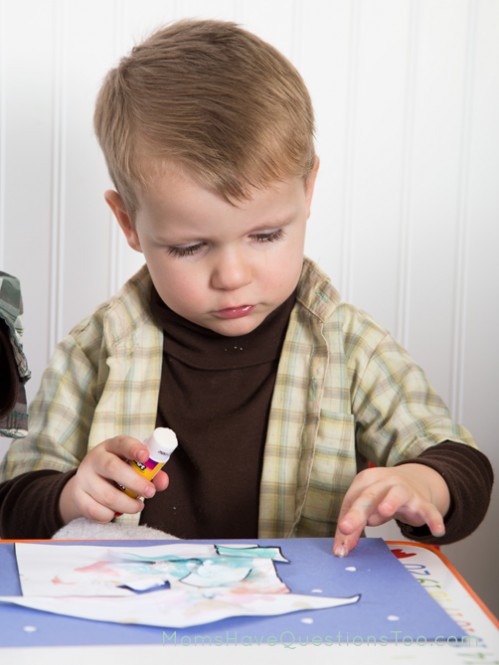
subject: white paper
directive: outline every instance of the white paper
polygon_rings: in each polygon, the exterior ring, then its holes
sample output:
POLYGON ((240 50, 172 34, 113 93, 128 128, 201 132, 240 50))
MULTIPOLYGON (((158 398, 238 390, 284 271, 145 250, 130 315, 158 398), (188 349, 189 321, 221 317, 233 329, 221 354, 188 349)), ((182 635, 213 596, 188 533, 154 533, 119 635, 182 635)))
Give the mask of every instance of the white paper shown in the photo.
POLYGON ((293 594, 276 573, 274 560, 287 564, 279 549, 247 545, 223 546, 181 543, 143 547, 69 546, 45 544, 17 543, 16 552, 23 597, 0 597, 0 601, 54 613, 102 621, 181 628, 208 623, 234 616, 269 616, 299 611, 334 607, 356 603, 360 596, 345 598, 293 594))

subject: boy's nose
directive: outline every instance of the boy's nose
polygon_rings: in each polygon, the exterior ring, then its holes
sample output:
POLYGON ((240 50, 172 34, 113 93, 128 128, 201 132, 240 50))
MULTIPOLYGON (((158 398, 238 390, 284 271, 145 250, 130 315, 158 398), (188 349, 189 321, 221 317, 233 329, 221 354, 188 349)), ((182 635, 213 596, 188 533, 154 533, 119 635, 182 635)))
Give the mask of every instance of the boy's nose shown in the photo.
POLYGON ((234 290, 242 287, 248 284, 251 280, 251 269, 249 263, 243 255, 243 252, 233 248, 230 248, 219 251, 213 268, 211 280, 211 286, 216 289, 225 290, 234 290))

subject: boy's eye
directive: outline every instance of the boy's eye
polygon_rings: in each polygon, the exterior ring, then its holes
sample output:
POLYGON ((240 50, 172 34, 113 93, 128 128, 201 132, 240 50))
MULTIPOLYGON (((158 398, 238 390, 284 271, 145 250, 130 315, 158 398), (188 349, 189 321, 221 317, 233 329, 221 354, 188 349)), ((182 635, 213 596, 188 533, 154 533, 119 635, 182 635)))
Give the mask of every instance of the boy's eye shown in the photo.
MULTIPOLYGON (((202 250, 205 246, 205 241, 190 245, 186 245, 170 246, 167 248, 168 254, 177 257, 186 257, 194 255, 202 250)), ((284 233, 283 229, 277 229, 272 231, 253 234, 251 237, 259 243, 267 243, 279 240, 283 237, 284 233)))
POLYGON ((184 257, 193 255, 199 251, 203 247, 203 243, 198 243, 198 244, 183 246, 172 246, 168 247, 168 254, 178 257, 184 257))
POLYGON ((281 228, 273 231, 265 233, 258 233, 253 236, 257 242, 273 242, 278 240, 282 238, 284 234, 284 232, 281 228))

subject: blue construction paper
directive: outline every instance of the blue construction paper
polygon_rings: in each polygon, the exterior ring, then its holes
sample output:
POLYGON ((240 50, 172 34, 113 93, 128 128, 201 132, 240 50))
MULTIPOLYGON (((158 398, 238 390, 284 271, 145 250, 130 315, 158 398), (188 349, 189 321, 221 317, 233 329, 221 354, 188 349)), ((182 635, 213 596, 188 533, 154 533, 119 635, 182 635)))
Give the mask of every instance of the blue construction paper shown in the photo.
MULTIPOLYGON (((251 540, 258 545, 279 547, 289 563, 275 563, 277 572, 293 593, 346 597, 361 593, 360 601, 353 605, 322 610, 304 611, 273 617, 237 617, 187 629, 174 629, 143 626, 129 626, 60 616, 0 603, 0 646, 30 646, 133 644, 194 645, 267 644, 363 644, 408 643, 447 639, 454 642, 466 635, 395 557, 381 539, 363 539, 348 557, 341 559, 332 556, 332 538, 305 539, 251 540)), ((0 596, 21 595, 13 543, 0 543, 0 596)), ((92 541, 89 545, 138 546, 157 545, 168 541, 92 541)), ((71 547, 71 543, 56 543, 64 547, 71 547)), ((250 541, 215 541, 221 543, 250 541)))

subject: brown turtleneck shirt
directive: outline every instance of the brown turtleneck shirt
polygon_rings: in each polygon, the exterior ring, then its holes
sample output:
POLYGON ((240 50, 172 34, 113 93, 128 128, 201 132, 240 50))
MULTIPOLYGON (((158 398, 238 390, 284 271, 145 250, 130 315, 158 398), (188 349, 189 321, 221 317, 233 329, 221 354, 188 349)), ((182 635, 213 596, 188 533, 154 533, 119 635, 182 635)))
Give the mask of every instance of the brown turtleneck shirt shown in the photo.
POLYGON ((153 289, 152 310, 154 318, 164 330, 164 352, 157 420, 157 426, 167 426, 174 430, 179 438, 179 446, 168 463, 169 489, 147 502, 141 516, 141 522, 167 531, 181 538, 257 538, 260 480, 268 417, 278 363, 290 313, 295 301, 295 293, 278 308, 254 331, 241 337, 226 337, 187 321, 165 306, 153 289))

